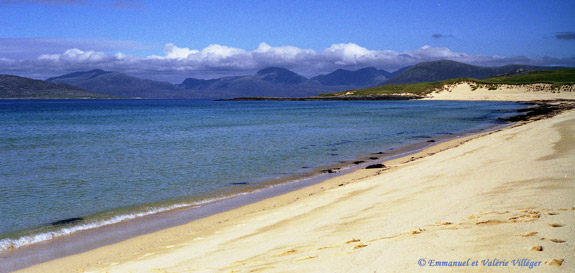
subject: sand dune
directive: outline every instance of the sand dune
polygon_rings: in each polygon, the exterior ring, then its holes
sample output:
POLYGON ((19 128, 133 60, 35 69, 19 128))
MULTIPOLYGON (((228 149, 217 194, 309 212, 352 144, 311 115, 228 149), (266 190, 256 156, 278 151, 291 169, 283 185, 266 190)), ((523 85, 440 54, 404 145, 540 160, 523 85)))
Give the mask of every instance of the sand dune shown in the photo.
POLYGON ((467 83, 461 83, 445 87, 445 89, 431 93, 427 99, 438 100, 480 100, 503 101, 521 101, 544 100, 575 99, 575 85, 565 85, 559 89, 552 88, 552 84, 533 84, 517 85, 499 84, 495 90, 490 90, 488 86, 481 86, 474 90, 471 85, 467 83))

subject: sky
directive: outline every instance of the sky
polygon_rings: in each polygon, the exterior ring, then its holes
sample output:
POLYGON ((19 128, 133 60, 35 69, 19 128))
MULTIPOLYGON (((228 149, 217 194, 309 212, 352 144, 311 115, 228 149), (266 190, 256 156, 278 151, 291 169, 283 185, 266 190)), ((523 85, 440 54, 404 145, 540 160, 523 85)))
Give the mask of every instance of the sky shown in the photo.
POLYGON ((306 0, 237 0, 233 1, 211 0, 0 0, 0 74, 9 74, 41 79, 78 71, 97 69, 120 72, 143 78, 179 83, 189 77, 205 79, 236 75, 248 75, 267 67, 284 67, 307 77, 328 73, 338 69, 354 70, 369 66, 391 71, 421 62, 447 59, 482 66, 498 66, 512 64, 575 66, 575 1, 571 0, 481 0, 423 1, 401 0, 351 0, 310 1, 306 0))

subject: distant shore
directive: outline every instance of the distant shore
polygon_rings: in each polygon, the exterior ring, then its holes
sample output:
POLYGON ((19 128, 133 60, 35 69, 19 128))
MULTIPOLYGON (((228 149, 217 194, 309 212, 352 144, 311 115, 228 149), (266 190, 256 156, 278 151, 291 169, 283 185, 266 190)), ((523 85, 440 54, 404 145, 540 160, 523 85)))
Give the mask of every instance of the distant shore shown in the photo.
MULTIPOLYGON (((295 191, 185 224, 79 254, 30 267, 22 272, 151 272, 155 271, 184 272, 197 270, 211 272, 238 270, 243 273, 255 270, 277 272, 335 271, 419 271, 441 261, 477 261, 482 270, 522 272, 530 266, 539 272, 548 272, 558 267, 569 270, 575 268, 575 253, 569 247, 575 240, 575 172, 572 167, 575 163, 575 113, 572 101, 550 101, 546 103, 549 110, 527 116, 515 125, 504 129, 440 143, 415 154, 384 162, 385 168, 362 169, 295 191), (480 264, 487 259, 507 260, 508 266, 495 268, 480 264), (524 259, 520 266, 518 258, 524 259)), ((460 271, 477 272, 478 268, 461 266, 460 271)))
POLYGON ((385 95, 363 96, 318 96, 306 97, 294 98, 272 97, 242 97, 231 99, 221 99, 217 101, 343 101, 382 100, 413 100, 422 99, 426 97, 406 94, 392 94, 390 95, 385 95))
POLYGON ((551 84, 539 83, 541 84, 524 84, 518 85, 500 84, 494 89, 487 86, 483 86, 476 88, 468 83, 461 83, 449 86, 446 86, 445 89, 433 92, 423 99, 438 100, 478 100, 501 101, 519 101, 564 100, 575 100, 575 85, 565 85, 563 89, 559 89, 553 88, 551 84))
POLYGON ((355 95, 353 91, 348 92, 343 95, 327 95, 297 98, 261 97, 242 97, 231 99, 222 99, 222 101, 321 101, 370 100, 455 100, 478 101, 533 101, 556 100, 575 100, 575 85, 564 85, 561 89, 553 88, 552 84, 541 83, 531 84, 520 84, 514 85, 504 84, 500 84, 495 88, 488 86, 475 86, 470 83, 463 82, 461 83, 446 85, 440 89, 425 95, 406 93, 395 93, 376 95, 355 95))

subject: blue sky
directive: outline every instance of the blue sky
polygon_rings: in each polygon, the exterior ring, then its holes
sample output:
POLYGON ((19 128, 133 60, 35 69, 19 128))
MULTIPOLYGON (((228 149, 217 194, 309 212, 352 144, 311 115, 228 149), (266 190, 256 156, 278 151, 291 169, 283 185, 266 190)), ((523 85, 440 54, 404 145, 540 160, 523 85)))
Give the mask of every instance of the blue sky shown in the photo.
POLYGON ((43 78, 81 70, 98 68, 123 72, 137 76, 179 82, 188 77, 208 78, 221 76, 250 74, 267 66, 281 66, 309 76, 330 72, 338 68, 353 69, 370 66, 391 71, 423 61, 450 59, 478 65, 495 66, 515 63, 575 66, 575 1, 492 1, 488 0, 476 1, 364 1, 360 0, 346 1, 226 1, 164 0, 160 1, 116 0, 0 0, 0 73, 43 78))

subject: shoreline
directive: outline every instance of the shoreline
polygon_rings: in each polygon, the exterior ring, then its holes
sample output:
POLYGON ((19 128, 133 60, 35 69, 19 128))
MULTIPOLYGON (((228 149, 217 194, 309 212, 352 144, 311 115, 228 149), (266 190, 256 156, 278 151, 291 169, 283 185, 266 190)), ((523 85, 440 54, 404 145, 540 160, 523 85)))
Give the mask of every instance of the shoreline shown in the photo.
MULTIPOLYGON (((204 232, 214 232, 210 229, 218 228, 220 224, 240 218, 245 214, 249 214, 279 206, 284 206, 305 198, 305 196, 311 196, 349 185, 351 182, 342 182, 350 180, 355 181, 362 181, 376 176, 387 171, 389 169, 394 169, 398 165, 408 164, 410 162, 425 158, 438 152, 448 150, 459 146, 466 142, 507 129, 506 128, 453 139, 445 142, 439 143, 410 155, 390 160, 381 160, 392 168, 369 170, 361 169, 338 175, 325 181, 321 182, 293 191, 289 191, 273 197, 267 197, 255 203, 243 204, 241 207, 226 211, 197 220, 188 224, 180 225, 166 229, 161 229, 158 233, 166 232, 173 229, 180 229, 184 226, 195 225, 199 227, 201 231, 204 226, 204 232)), ((149 245, 144 237, 152 236, 157 233, 153 233, 129 239, 124 242, 127 242, 141 241, 137 244, 149 245)), ((118 245, 123 245, 124 241, 115 245, 106 245, 100 249, 114 248, 118 245)), ((63 258, 59 260, 50 260, 49 264, 58 264, 58 261, 62 262, 63 258)), ((31 270, 38 267, 42 268, 42 265, 32 266, 31 270)), ((89 251, 90 253, 99 252, 99 249, 89 251)), ((521 125, 513 125, 508 127, 514 128, 521 125)), ((77 255, 85 256, 86 252, 77 255)))
MULTIPOLYGON (((250 205, 317 185, 329 180, 363 170, 367 167, 408 157, 436 145, 455 140, 502 129, 513 124, 507 121, 485 128, 471 129, 467 131, 433 137, 426 137, 403 144, 399 144, 389 149, 360 156, 353 160, 317 167, 309 172, 265 182, 258 187, 244 191, 233 192, 229 195, 216 197, 194 204, 176 204, 165 208, 161 207, 148 214, 131 218, 127 215, 118 215, 127 219, 112 223, 94 227, 90 227, 58 236, 46 235, 52 238, 0 251, 0 259, 11 261, 0 264, 0 272, 25 269, 41 263, 63 258, 121 242, 140 236, 188 224, 201 219, 234 210, 244 206, 250 205)), ((373 171, 379 172, 385 168, 377 167, 373 171)), ((86 225, 94 224, 89 221, 86 225)))
MULTIPOLYGON (((136 218, 146 217, 160 213, 168 213, 172 211, 186 209, 197 209, 197 207, 231 198, 238 195, 248 194, 257 191, 265 191, 269 188, 284 183, 296 183, 305 186, 328 178, 327 174, 333 174, 344 170, 361 168, 373 163, 381 162, 383 158, 395 157, 399 154, 412 153, 428 145, 436 140, 427 141, 432 138, 438 139, 458 137, 462 134, 473 134, 479 131, 492 130, 494 123, 475 126, 461 132, 455 131, 442 136, 436 134, 415 136, 393 145, 376 148, 368 154, 369 150, 364 150, 365 154, 354 158, 349 156, 343 161, 334 161, 325 165, 310 167, 302 167, 302 171, 276 178, 272 178, 252 183, 234 184, 218 192, 201 199, 192 199, 175 202, 155 203, 149 206, 135 206, 126 209, 117 214, 105 218, 98 214, 90 215, 71 215, 76 218, 65 219, 60 218, 59 222, 80 219, 69 225, 48 225, 37 227, 26 233, 13 233, 19 236, 13 236, 0 240, 0 258, 3 250, 14 250, 39 243, 56 239, 76 233, 116 224, 136 218), (300 180, 310 180, 315 182, 300 182, 300 180)), ((520 107, 528 107, 524 104, 516 104, 520 107)), ((123 238, 140 235, 136 234, 129 236, 123 236, 123 238)), ((283 186, 285 188, 294 188, 298 186, 291 187, 283 186)), ((269 197, 276 195, 270 193, 269 197)))

